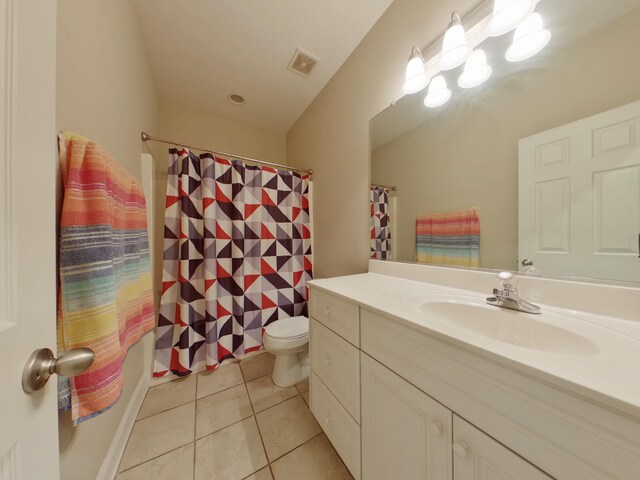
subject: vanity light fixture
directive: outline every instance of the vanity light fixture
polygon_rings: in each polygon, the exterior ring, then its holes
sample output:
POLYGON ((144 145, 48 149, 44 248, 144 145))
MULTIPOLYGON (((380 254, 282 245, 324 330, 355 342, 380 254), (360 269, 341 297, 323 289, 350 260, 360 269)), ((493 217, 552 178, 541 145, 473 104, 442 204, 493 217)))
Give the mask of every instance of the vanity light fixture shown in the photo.
POLYGON ((461 88, 468 89, 478 86, 486 81, 491 76, 492 68, 488 65, 487 65, 485 52, 481 49, 476 49, 471 55, 465 64, 464 70, 458 80, 458 84, 461 88))
POLYGON ((518 62, 529 58, 540 52, 550 41, 551 33, 547 30, 543 28, 543 21, 539 13, 533 13, 522 22, 517 28, 515 32, 513 42, 506 51, 505 58, 511 62, 518 62))
POLYGON ((499 36, 507 33, 513 30, 529 16, 534 10, 537 2, 534 0, 495 0, 494 3, 492 18, 489 27, 489 36, 499 36))
POLYGON ((412 49, 406 69, 405 82, 403 86, 403 92, 406 94, 411 94, 416 93, 424 89, 429 83, 430 78, 429 77, 425 70, 423 57, 420 49, 415 45, 412 49))
POLYGON ((450 89, 447 88, 446 81, 442 75, 439 75, 433 78, 429 86, 428 93, 424 100, 424 104, 426 107, 433 108, 443 105, 450 99, 452 94, 450 89))
POLYGON ((467 42, 465 31, 458 13, 454 11, 451 17, 451 21, 444 36, 441 60, 440 65, 443 70, 449 70, 457 67, 465 62, 471 54, 472 50, 470 46, 467 42))

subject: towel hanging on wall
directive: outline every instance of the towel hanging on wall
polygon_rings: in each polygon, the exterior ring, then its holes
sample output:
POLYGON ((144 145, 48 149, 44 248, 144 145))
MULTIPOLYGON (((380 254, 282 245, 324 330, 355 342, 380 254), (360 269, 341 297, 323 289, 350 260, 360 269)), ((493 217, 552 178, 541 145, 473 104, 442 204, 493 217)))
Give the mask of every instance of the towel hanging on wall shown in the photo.
POLYGON ((142 186, 130 175, 101 147, 92 141, 70 132, 64 132, 58 135, 59 157, 64 191, 59 234, 59 274, 60 286, 57 329, 59 353, 78 347, 90 347, 96 355, 93 365, 85 372, 72 378, 59 378, 59 405, 61 409, 70 409, 73 425, 77 424, 110 408, 118 399, 124 386, 123 363, 129 348, 155 326, 145 201, 142 186))

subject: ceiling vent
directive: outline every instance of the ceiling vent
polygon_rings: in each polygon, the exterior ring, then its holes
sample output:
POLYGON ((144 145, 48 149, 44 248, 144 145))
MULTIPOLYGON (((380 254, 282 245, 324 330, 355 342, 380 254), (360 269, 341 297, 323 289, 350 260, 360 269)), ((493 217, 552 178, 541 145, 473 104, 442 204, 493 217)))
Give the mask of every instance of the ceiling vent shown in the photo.
POLYGON ((293 72, 297 73, 307 78, 309 77, 312 71, 318 62, 318 59, 317 59, 308 53, 298 48, 295 52, 289 64, 288 69, 293 72))

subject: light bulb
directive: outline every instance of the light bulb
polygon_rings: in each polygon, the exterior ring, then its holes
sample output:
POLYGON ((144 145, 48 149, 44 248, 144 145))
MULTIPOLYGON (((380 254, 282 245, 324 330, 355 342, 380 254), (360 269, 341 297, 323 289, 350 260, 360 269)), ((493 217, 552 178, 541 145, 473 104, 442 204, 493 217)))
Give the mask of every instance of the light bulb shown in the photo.
POLYGON ((478 86, 487 80, 490 76, 492 72, 492 68, 486 63, 486 56, 484 51, 480 49, 476 49, 471 55, 465 64, 464 71, 460 76, 458 80, 458 85, 462 88, 468 89, 478 86))
POLYGON ((544 29, 541 16, 537 13, 533 13, 521 24, 517 28, 515 32, 513 42, 507 50, 505 57, 509 62, 518 62, 529 58, 540 52, 550 41, 551 35, 549 31, 544 29))
POLYGON ((461 23, 460 17, 457 12, 453 12, 451 21, 445 34, 443 41, 442 56, 441 54, 440 65, 443 70, 450 70, 460 65, 465 62, 471 53, 472 49, 467 42, 465 31, 461 23))
POLYGON ((403 86, 403 92, 406 94, 413 94, 425 88, 429 82, 429 77, 425 71, 423 58, 419 48, 414 46, 407 65, 406 70, 405 82, 403 86))
POLYGON ((441 74, 432 79, 431 84, 430 82, 428 93, 424 100, 424 104, 426 107, 433 108, 443 105, 451 98, 451 91, 447 88, 445 79, 441 74))
POLYGON ((490 36, 499 36, 507 33, 514 29, 535 10, 536 0, 495 0, 494 5, 492 18, 489 27, 489 32, 490 36))

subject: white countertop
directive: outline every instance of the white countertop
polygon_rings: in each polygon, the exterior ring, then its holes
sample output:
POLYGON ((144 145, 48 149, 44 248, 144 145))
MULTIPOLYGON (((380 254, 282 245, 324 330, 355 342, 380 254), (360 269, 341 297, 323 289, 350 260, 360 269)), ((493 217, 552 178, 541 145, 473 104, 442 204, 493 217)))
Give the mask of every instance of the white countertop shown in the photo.
MULTIPOLYGON (((411 298, 421 294, 437 294, 462 295, 483 298, 490 295, 493 284, 487 284, 487 295, 432 284, 373 273, 309 281, 311 286, 357 303, 364 308, 393 318, 410 327, 508 368, 530 376, 564 390, 612 408, 640 421, 640 322, 539 305, 543 310, 571 317, 570 322, 560 325, 563 329, 571 331, 595 343, 600 351, 590 355, 576 355, 542 351, 501 342, 461 328, 431 319, 412 305, 411 298)), ((520 292, 526 300, 526 292, 520 292)))

